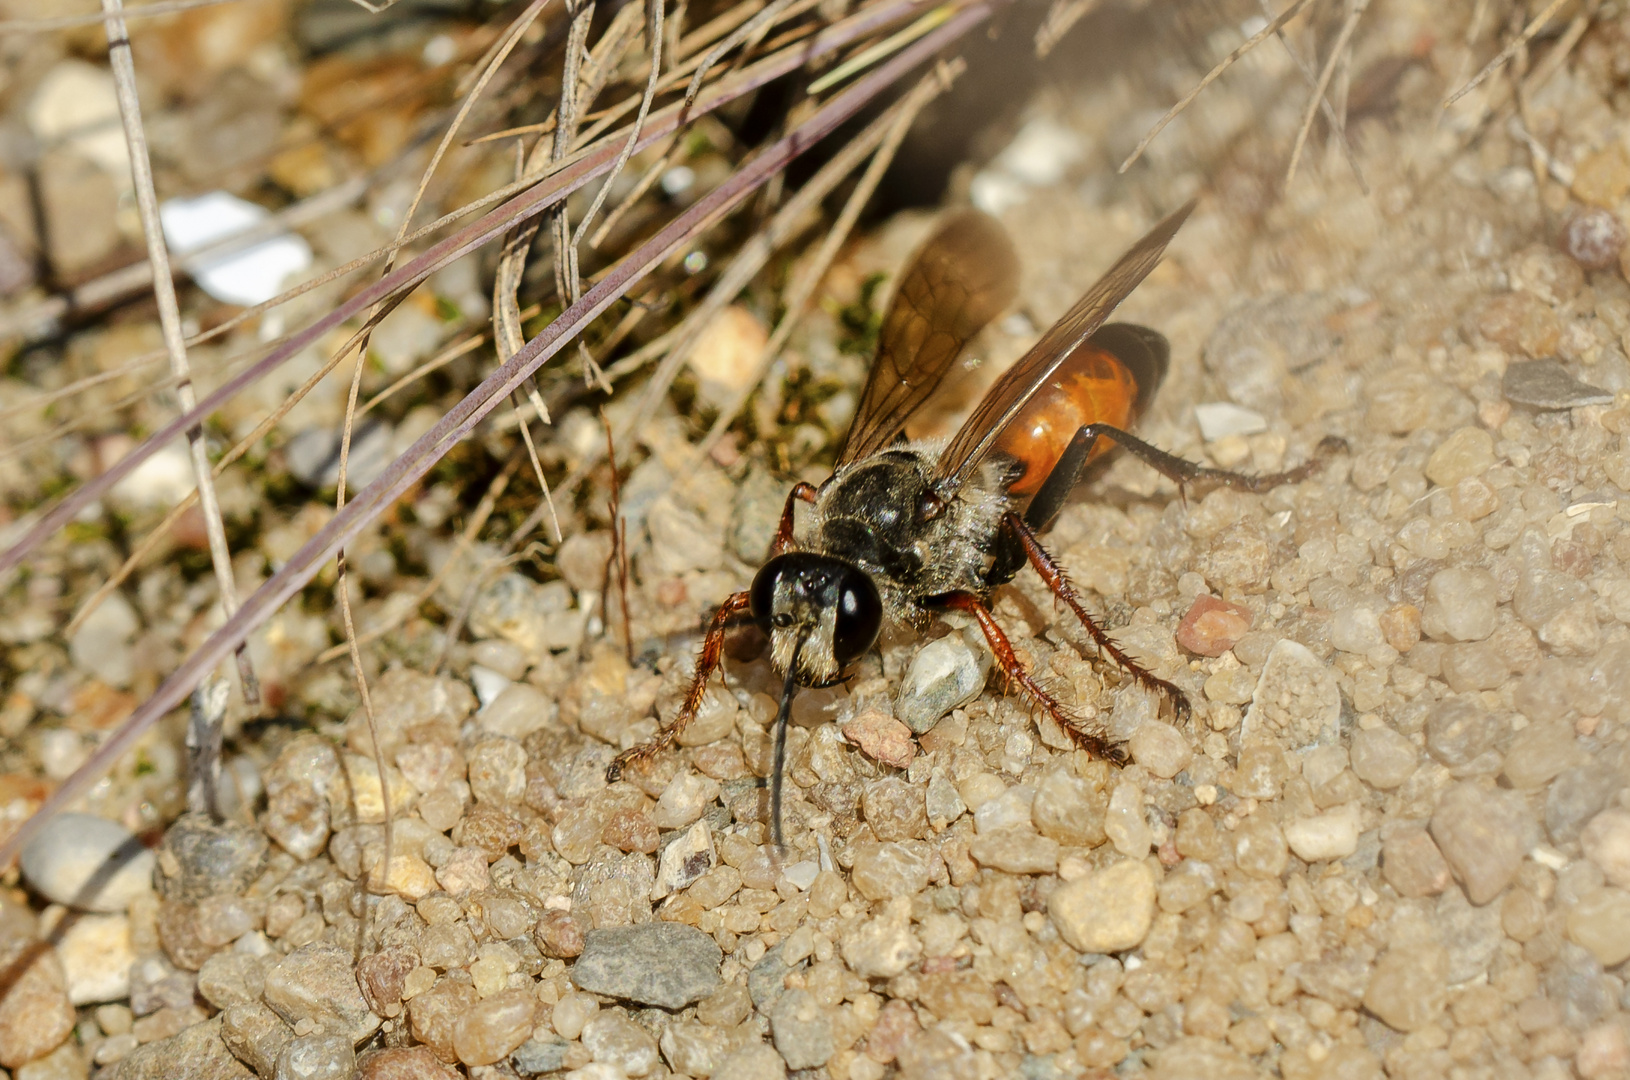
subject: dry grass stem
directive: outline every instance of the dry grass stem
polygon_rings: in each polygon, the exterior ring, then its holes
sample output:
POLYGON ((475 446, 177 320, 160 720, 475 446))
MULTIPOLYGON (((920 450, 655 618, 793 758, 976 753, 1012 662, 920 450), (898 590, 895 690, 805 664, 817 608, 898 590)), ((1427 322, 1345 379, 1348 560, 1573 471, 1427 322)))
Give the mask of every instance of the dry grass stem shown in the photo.
MULTIPOLYGON (((196 404, 176 293, 171 273, 136 86, 134 65, 120 0, 102 0, 110 60, 131 168, 133 185, 153 275, 154 295, 176 392, 183 412, 191 411, 196 404)), ((204 432, 200 424, 189 429, 186 436, 220 602, 225 616, 230 617, 239 607, 229 548, 213 479, 204 432)), ((240 644, 235 653, 242 693, 249 705, 259 705, 258 682, 246 646, 240 644)))
POLYGON ((1552 0, 1529 24, 1472 78, 1444 100, 1443 107, 1448 108, 1478 86, 1508 62, 1535 36, 1544 28, 1567 0, 1552 0))
POLYGON ((1215 66, 1155 124, 1118 168, 1118 172, 1124 173, 1140 158, 1152 141, 1212 83, 1236 62, 1268 37, 1277 33, 1306 7, 1311 0, 1294 0, 1287 8, 1244 42, 1215 66))
POLYGON ((1287 167, 1284 183, 1286 191, 1294 177, 1300 157, 1319 107, 1323 102, 1332 77, 1348 48, 1352 35, 1369 4, 1369 0, 1357 0, 1351 7, 1331 48, 1331 53, 1320 74, 1302 118, 1287 167))

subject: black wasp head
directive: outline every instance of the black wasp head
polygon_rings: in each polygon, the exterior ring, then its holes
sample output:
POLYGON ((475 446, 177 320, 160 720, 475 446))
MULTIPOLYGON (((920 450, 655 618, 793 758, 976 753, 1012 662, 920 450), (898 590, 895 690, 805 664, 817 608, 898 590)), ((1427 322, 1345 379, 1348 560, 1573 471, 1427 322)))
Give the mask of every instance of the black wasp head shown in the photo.
POLYGON ((773 662, 785 672, 797 664, 799 681, 812 685, 835 681, 841 668, 864 653, 876 640, 882 621, 882 604, 876 585, 865 571, 836 557, 807 552, 790 552, 773 557, 758 571, 750 591, 751 611, 755 620, 771 638, 773 662))

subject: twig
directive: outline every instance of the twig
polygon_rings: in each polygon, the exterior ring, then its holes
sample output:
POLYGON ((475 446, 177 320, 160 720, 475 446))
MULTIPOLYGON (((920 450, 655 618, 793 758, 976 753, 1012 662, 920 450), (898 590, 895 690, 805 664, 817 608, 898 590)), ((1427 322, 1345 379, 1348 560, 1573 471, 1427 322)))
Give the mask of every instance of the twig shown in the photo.
POLYGON ((1161 118, 1143 138, 1117 170, 1123 174, 1139 159, 1150 144, 1173 119, 1182 112, 1214 81, 1236 62, 1269 36, 1276 33, 1302 10, 1312 0, 1293 0, 1289 7, 1224 58, 1161 118))
POLYGON ((190 813, 205 814, 218 823, 222 818, 219 796, 220 763, 222 747, 223 725, 231 687, 226 680, 209 676, 201 682, 191 695, 188 725, 185 738, 188 760, 187 808, 190 813))
POLYGON ((1551 19, 1567 0, 1552 0, 1511 42, 1468 82, 1444 100, 1443 107, 1447 108, 1480 84, 1517 54, 1551 19))
POLYGON ((1291 152, 1284 183, 1284 190, 1288 189, 1296 171, 1300 156, 1319 106, 1323 100, 1333 74, 1344 52, 1359 21, 1369 5, 1370 0, 1355 0, 1331 48, 1331 53, 1323 69, 1306 108, 1291 152))
MULTIPOLYGON (((122 0, 102 0, 109 54, 132 172, 133 186, 146 240, 160 322, 178 398, 183 412, 191 411, 196 404, 179 308, 170 269, 135 80, 135 73, 127 30, 122 14, 122 0)), ((187 430, 187 440, 221 607, 228 619, 237 610, 238 600, 229 547, 214 486, 206 440, 200 424, 187 430)), ((260 703, 258 681, 245 644, 235 651, 243 699, 252 706, 260 703)))
POLYGON ((318 573, 322 565, 432 468, 434 463, 541 366, 631 288, 706 228, 740 205, 769 178, 856 113, 874 97, 918 65, 990 17, 993 6, 975 3, 954 19, 836 96, 809 120, 773 144, 647 240, 517 354, 497 369, 390 465, 281 566, 138 707, 43 804, 0 845, 0 866, 9 866, 53 815, 76 800, 211 668, 318 573))

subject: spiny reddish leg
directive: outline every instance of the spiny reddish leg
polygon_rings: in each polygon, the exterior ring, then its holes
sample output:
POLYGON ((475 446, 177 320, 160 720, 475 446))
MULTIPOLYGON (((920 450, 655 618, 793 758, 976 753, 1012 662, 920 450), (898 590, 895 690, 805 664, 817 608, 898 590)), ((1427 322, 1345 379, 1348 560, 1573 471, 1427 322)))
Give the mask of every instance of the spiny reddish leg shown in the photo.
POLYGON ((648 742, 634 747, 618 755, 607 769, 607 782, 619 781, 625 767, 631 764, 642 763, 658 752, 670 748, 695 716, 701 705, 710 679, 720 666, 726 633, 732 620, 750 608, 750 596, 747 590, 730 595, 717 610, 709 624, 690 687, 673 721, 648 742))
POLYGON ((1161 694, 1172 702, 1178 720, 1187 720, 1192 710, 1186 694, 1174 684, 1155 675, 1119 648, 1088 613, 1064 571, 1041 545, 1033 532, 1016 514, 1009 512, 1003 516, 1002 527, 1010 531, 1023 547, 1029 562, 1056 597, 1065 603, 1092 637, 1098 648, 1145 686, 1161 694))
POLYGON ((792 488, 786 500, 777 533, 771 548, 771 556, 780 555, 791 545, 793 538, 795 503, 799 501, 815 504, 818 490, 811 484, 800 481, 792 488))
POLYGON ((971 593, 958 591, 932 598, 933 607, 956 610, 972 615, 978 622, 1006 678, 1016 683, 1059 724, 1079 746, 1096 756, 1117 764, 1125 764, 1125 752, 1110 741, 1103 731, 1070 714, 1060 703, 1041 686, 1019 660, 1011 643, 984 602, 971 593))

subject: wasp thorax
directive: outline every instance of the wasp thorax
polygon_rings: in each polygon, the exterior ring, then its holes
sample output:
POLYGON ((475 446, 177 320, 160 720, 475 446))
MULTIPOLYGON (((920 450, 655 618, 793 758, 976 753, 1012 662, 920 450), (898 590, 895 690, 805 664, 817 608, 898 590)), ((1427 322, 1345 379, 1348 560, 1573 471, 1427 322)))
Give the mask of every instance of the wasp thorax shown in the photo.
POLYGON ((773 663, 785 672, 797 657, 799 682, 821 684, 837 679, 840 669, 870 648, 878 635, 882 617, 882 603, 876 586, 862 569, 831 556, 796 551, 771 558, 755 577, 750 594, 752 616, 771 638, 773 663))

